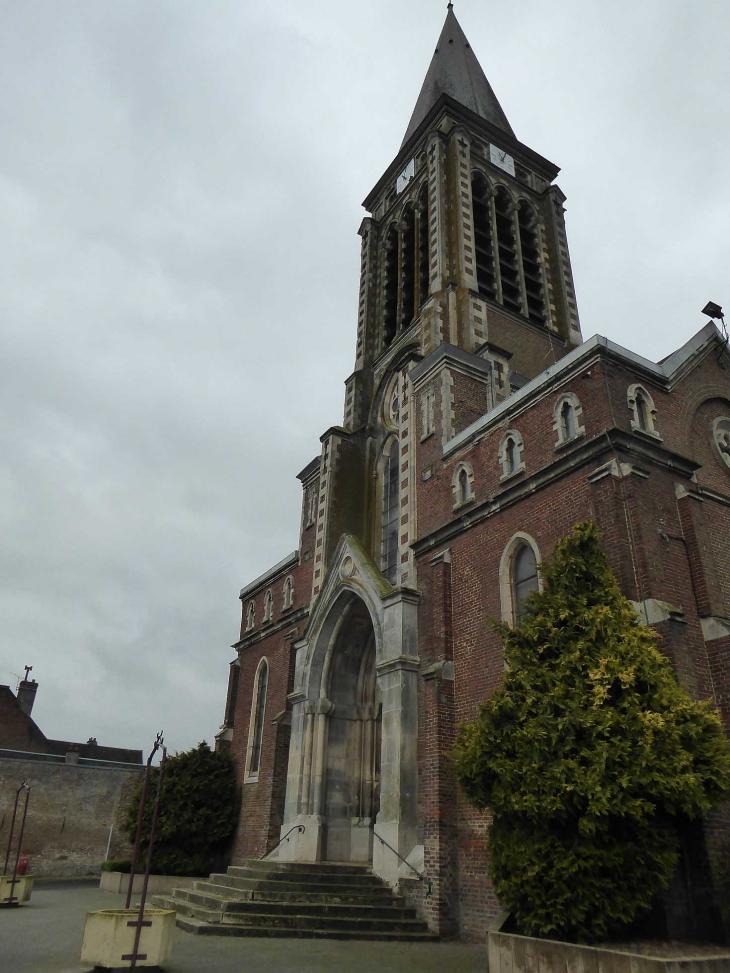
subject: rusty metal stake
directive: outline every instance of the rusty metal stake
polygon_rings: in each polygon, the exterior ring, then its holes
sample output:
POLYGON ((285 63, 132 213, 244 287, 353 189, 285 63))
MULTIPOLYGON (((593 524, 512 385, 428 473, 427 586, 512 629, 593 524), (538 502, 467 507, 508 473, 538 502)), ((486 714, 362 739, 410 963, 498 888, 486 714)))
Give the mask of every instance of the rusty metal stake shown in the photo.
POLYGON ((157 735, 153 748, 149 755, 146 766, 139 806, 134 848, 131 862, 130 875, 125 905, 125 909, 129 909, 132 893, 134 879, 136 872, 136 864, 139 852, 143 823, 143 817, 146 804, 147 794, 152 760, 155 754, 162 744, 163 740, 163 735, 161 730, 157 735))
POLYGON ((17 878, 17 874, 22 843, 27 816, 30 788, 27 780, 24 780, 18 788, 16 794, 11 825, 3 870, 3 874, 6 875, 10 856, 17 814, 21 792, 25 789, 26 794, 18 842, 12 879, 10 885, 10 892, 8 905, 12 905, 14 897, 14 891, 15 887, 18 883, 17 878))
POLYGON ((139 943, 143 926, 151 926, 151 921, 144 921, 144 912, 156 833, 162 788, 164 778, 167 752, 163 743, 157 788, 153 811, 141 898, 137 920, 128 922, 127 926, 136 926, 133 951, 131 955, 121 957, 125 959, 131 959, 130 969, 135 969, 137 959, 146 959, 146 954, 138 954, 139 943))

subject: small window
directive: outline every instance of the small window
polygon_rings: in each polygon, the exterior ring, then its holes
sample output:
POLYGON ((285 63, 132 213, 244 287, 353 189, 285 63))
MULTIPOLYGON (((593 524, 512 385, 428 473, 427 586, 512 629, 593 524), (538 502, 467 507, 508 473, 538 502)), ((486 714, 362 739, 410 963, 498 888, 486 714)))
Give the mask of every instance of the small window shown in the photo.
POLYGON ((454 509, 474 499, 474 489, 473 485, 474 477, 473 469, 469 463, 463 462, 457 466, 452 479, 452 489, 454 500, 454 509))
POLYGON ((310 487, 307 495, 306 520, 306 527, 310 527, 314 525, 316 513, 316 505, 318 492, 318 488, 315 486, 310 487))
POLYGON ((246 614, 246 632, 254 628, 255 622, 255 602, 251 601, 248 606, 246 614))
POLYGON ((382 498, 382 572, 391 584, 395 584, 397 576, 399 540, 400 512, 400 474, 399 441, 394 438, 390 445, 390 451, 383 465, 382 498))
POLYGON ((283 609, 285 610, 291 608, 293 604, 293 599, 294 587, 292 577, 287 577, 284 583, 283 590, 283 609))
POLYGON ((263 621, 266 622, 271 620, 273 616, 273 593, 269 588, 264 597, 264 606, 263 621))
POLYGON ((579 400, 573 392, 564 393, 557 401, 553 413, 553 427, 557 434, 557 448, 585 433, 585 427, 579 424, 579 418, 582 413, 582 408, 579 400))
POLYGON ((247 777, 258 778, 261 763, 261 759, 268 678, 268 663, 264 658, 259 665, 255 680, 255 691, 252 703, 251 722, 249 729, 249 744, 247 777))
POLYGON ((646 389, 638 384, 634 384, 627 389, 627 402, 632 413, 631 426, 632 430, 641 432, 657 439, 661 439, 656 429, 657 412, 652 398, 646 389))
POLYGON ((503 480, 524 470, 525 468, 522 458, 523 442, 521 435, 516 430, 509 430, 504 436, 500 444, 499 459, 502 469, 501 479, 503 480))
POLYGON ((513 618, 517 624, 524 614, 526 600, 531 593, 539 589, 536 558, 532 547, 523 543, 517 550, 513 559, 512 586, 513 618))

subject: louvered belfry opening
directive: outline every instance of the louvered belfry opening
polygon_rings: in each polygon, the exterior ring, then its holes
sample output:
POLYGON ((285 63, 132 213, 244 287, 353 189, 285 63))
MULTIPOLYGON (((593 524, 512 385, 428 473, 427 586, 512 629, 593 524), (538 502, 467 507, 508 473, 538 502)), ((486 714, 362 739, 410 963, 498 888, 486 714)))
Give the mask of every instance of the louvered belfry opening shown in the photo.
POLYGON ((395 336, 397 328, 398 274, 398 235, 395 226, 391 226, 386 234, 384 253, 383 311, 383 347, 388 347, 395 336))
POLYGON ((496 287, 494 265, 494 251, 489 200, 489 189, 486 181, 480 173, 474 173, 472 180, 473 219, 478 291, 481 295, 491 299, 496 299, 496 287))
POLYGON ((507 191, 500 187, 497 191, 495 198, 495 212, 497 231, 500 275, 502 290, 502 302, 506 308, 521 315, 522 311, 520 296, 520 285, 512 211, 512 203, 507 191))
POLYGON ((402 282, 401 305, 401 329, 408 327, 415 316, 416 234, 415 214, 413 207, 409 205, 404 210, 402 221, 402 263, 401 278, 402 282))
POLYGON ((429 296, 429 260, 430 256, 428 216, 428 186, 425 182, 418 196, 418 270, 419 292, 419 307, 423 305, 429 296))
POLYGON ((539 260, 539 242, 536 217, 534 212, 527 202, 521 201, 518 210, 518 219, 527 304, 527 315, 533 323, 544 325, 546 320, 541 271, 539 260))

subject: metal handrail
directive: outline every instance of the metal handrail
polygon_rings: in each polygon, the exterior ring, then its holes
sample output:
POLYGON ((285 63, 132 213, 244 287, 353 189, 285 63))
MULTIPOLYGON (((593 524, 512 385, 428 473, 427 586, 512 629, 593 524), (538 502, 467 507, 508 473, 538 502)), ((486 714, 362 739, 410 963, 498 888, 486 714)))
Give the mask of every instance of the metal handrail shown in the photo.
POLYGON ((390 850, 405 864, 415 873, 419 881, 427 883, 426 898, 430 897, 432 888, 431 883, 425 874, 421 873, 412 865, 384 839, 373 829, 373 835, 385 846, 390 850))
POLYGON ((283 836, 279 840, 274 847, 261 856, 259 860, 263 860, 269 857, 279 846, 283 841, 288 840, 288 836, 295 831, 302 833, 306 830, 304 825, 300 824, 293 827, 283 836))

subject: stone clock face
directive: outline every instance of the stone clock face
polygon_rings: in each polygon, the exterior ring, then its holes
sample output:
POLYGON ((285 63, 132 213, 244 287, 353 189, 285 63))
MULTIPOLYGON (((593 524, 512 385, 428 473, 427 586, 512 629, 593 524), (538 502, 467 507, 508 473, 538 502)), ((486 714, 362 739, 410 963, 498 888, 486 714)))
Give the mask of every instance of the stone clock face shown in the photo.
POLYGON ((722 460, 730 470, 730 417, 718 417, 713 423, 713 437, 715 445, 722 460))
POLYGON ((515 175, 515 166, 513 157, 505 151, 490 143, 490 161, 495 165, 509 174, 514 177, 515 175))
POLYGON ((399 195, 406 187, 415 174, 415 159, 411 159, 398 177, 396 185, 396 190, 399 195))

